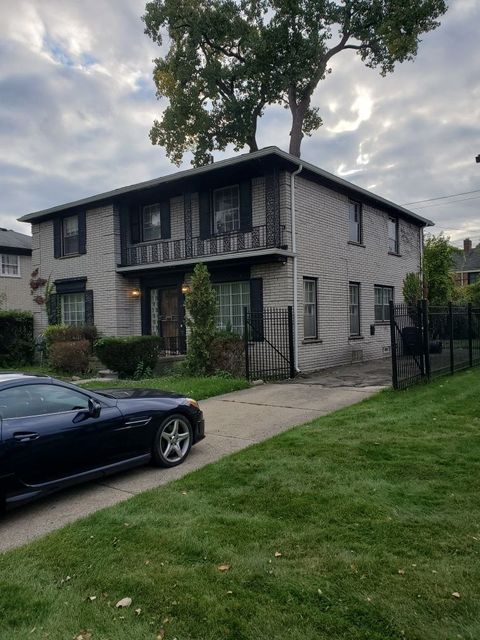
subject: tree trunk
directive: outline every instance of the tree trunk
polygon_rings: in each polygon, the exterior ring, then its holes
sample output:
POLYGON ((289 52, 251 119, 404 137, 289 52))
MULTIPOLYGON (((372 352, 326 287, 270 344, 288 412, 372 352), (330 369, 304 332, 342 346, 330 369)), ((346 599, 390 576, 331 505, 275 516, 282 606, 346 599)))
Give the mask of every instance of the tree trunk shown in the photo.
POLYGON ((301 154, 301 144, 304 136, 303 131, 303 124, 305 116, 310 104, 310 97, 302 99, 298 104, 296 102, 290 101, 290 108, 292 116, 292 125, 290 135, 289 153, 299 158, 301 154))
POLYGON ((255 134, 248 140, 249 151, 250 153, 253 152, 258 151, 258 143, 257 145, 255 134))

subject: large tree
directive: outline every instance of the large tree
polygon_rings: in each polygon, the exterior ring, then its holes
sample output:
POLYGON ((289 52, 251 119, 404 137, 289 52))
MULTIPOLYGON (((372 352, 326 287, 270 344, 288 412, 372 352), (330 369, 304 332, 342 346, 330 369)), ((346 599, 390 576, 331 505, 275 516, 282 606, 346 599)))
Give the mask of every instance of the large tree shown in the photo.
POLYGON ((186 151, 193 151, 195 166, 211 161, 213 151, 233 144, 236 150, 246 146, 252 151, 257 149, 256 135, 257 123, 267 105, 281 104, 290 109, 292 120, 289 151, 299 157, 303 137, 310 134, 322 124, 318 111, 311 103, 314 90, 330 71, 331 59, 345 50, 354 50, 368 67, 379 69, 382 75, 393 71, 396 64, 416 57, 421 35, 437 27, 439 18, 446 10, 445 0, 153 0, 147 3, 144 18, 147 34, 166 50, 155 62, 154 78, 158 97, 167 99, 168 103, 161 120, 155 121, 150 133, 152 143, 163 145, 172 161, 179 163, 186 151))

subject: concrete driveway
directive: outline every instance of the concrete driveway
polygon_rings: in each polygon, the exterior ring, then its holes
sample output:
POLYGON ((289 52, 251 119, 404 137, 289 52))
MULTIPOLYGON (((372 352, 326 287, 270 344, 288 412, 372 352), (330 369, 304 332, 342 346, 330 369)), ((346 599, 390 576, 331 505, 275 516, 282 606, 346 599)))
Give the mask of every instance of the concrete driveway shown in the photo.
POLYGON ((383 387, 377 386, 335 386, 328 388, 305 380, 300 383, 268 384, 220 396, 200 402, 205 415, 207 437, 194 447, 185 463, 173 469, 160 469, 152 467, 144 467, 70 489, 7 514, 0 521, 0 551, 19 546, 102 508, 113 505, 146 490, 165 484, 224 456, 264 440, 289 428, 365 399, 383 387))

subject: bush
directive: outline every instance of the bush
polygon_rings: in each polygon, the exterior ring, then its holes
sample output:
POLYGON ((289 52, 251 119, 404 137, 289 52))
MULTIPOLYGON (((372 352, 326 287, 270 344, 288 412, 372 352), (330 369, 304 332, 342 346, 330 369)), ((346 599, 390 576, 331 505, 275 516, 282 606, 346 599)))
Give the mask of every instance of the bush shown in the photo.
POLYGON ((62 340, 51 344, 49 348, 49 360, 54 369, 60 372, 75 374, 83 374, 87 372, 89 368, 89 361, 91 350, 91 343, 87 340, 78 340, 68 341, 62 340))
POLYGON ((33 327, 33 316, 31 313, 18 311, 0 311, 0 366, 7 366, 29 364, 33 363, 34 350, 33 327))
POLYGON ((134 336, 118 338, 112 337, 103 338, 97 341, 94 346, 95 353, 101 362, 110 369, 118 373, 120 377, 133 377, 140 364, 143 370, 148 369, 153 370, 158 359, 163 343, 162 338, 155 336, 134 336))
POLYGON ((45 329, 44 334, 45 340, 48 348, 54 343, 63 342, 84 341, 88 341, 91 348, 98 337, 98 332, 96 327, 92 325, 71 326, 65 325, 50 325, 45 329))
POLYGON ((191 281, 191 292, 186 295, 185 302, 187 314, 186 322, 189 330, 187 345, 186 368, 191 375, 199 376, 212 374, 214 368, 211 361, 211 345, 216 333, 217 297, 211 284, 208 270, 205 264, 199 263, 195 266, 191 281))
POLYGON ((236 377, 245 377, 245 348, 243 339, 235 333, 220 333, 214 339, 211 345, 211 359, 213 367, 216 371, 227 372, 236 377))

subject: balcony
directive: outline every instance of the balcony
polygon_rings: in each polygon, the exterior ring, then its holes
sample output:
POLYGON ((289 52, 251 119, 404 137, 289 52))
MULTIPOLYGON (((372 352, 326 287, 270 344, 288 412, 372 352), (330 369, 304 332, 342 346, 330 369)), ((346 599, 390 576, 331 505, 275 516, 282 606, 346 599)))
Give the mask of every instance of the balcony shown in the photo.
POLYGON ((190 240, 184 238, 175 240, 157 240, 124 247, 121 267, 136 267, 146 265, 161 265, 179 262, 195 262, 201 259, 211 259, 229 257, 250 252, 278 249, 285 252, 287 247, 282 245, 283 230, 276 225, 273 229, 263 225, 254 227, 245 231, 237 231, 219 235, 215 235, 205 239, 194 237, 190 240))

